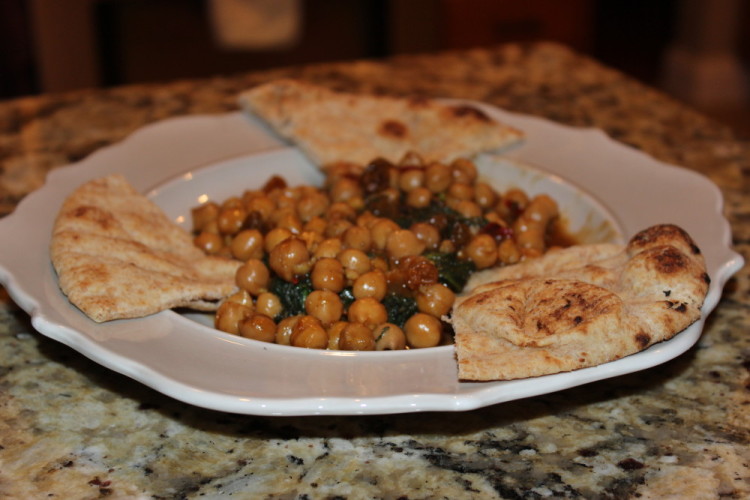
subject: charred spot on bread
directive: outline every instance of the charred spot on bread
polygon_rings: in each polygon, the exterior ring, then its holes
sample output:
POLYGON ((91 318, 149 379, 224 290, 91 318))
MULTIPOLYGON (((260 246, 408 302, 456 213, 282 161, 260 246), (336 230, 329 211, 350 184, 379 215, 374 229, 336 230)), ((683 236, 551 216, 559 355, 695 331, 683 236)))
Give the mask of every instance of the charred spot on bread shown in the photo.
POLYGON ((685 312, 687 309, 687 305, 683 302, 684 303, 680 303, 677 307, 674 307, 674 310, 680 312, 685 312))
POLYGON ((709 273, 704 272, 701 277, 702 279, 707 285, 711 283, 711 280, 709 275, 707 274, 709 273))
POLYGON ((650 344, 651 338, 647 333, 643 332, 638 332, 635 337, 635 341, 640 348, 644 348, 650 344))
POLYGON ((663 292, 665 296, 665 297, 669 297, 671 293, 671 290, 664 290, 663 292))
POLYGON ((379 134, 388 137, 398 139, 402 139, 407 136, 408 132, 408 128, 403 122, 396 120, 386 120, 382 122, 379 130, 379 134))
POLYGON ((656 268, 660 273, 667 274, 672 274, 688 268, 688 264, 687 260, 682 252, 675 248, 670 246, 657 248, 651 253, 656 268))

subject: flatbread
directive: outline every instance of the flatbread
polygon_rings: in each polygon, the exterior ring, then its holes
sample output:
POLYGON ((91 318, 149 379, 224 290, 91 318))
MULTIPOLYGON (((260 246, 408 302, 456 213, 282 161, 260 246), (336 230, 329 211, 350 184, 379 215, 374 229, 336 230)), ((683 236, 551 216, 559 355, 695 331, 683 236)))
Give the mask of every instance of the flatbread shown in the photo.
POLYGON ((337 92, 318 86, 299 81, 284 79, 257 86, 240 94, 239 103, 245 111, 261 117, 280 135, 296 144, 316 165, 323 166, 342 161, 366 164, 379 156, 396 164, 409 152, 416 152, 426 161, 449 161, 461 157, 470 157, 481 152, 498 150, 519 142, 524 136, 521 132, 509 126, 494 121, 478 108, 464 105, 448 105, 432 99, 361 95, 337 92))
POLYGON ((99 322, 144 316, 168 309, 182 307, 208 311, 216 309, 219 300, 236 290, 234 276, 239 262, 226 258, 207 256, 193 244, 191 235, 175 224, 151 201, 139 193, 119 174, 89 181, 77 189, 65 200, 54 224, 50 250, 52 263, 57 273, 60 288, 70 301, 92 319, 99 322))
POLYGON ((656 225, 636 234, 627 245, 603 244, 575 246, 551 251, 541 257, 515 265, 483 271, 474 275, 467 285, 467 292, 456 298, 451 317, 456 334, 455 345, 460 379, 477 381, 518 379, 580 369, 619 359, 672 337, 700 318, 700 311, 710 282, 702 254, 688 234, 675 225, 656 225))

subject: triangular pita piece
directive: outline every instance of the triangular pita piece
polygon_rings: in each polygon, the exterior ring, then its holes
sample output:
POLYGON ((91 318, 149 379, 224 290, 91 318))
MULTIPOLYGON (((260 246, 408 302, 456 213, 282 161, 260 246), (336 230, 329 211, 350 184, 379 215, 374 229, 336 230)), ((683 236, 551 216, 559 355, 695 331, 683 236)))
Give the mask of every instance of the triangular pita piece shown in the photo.
POLYGON ((455 343, 460 379, 481 381, 514 379, 550 374, 593 366, 630 355, 674 336, 700 318, 700 311, 710 283, 702 254, 686 232, 675 225, 657 225, 640 232, 625 246, 610 244, 585 245, 550 251, 542 257, 511 266, 484 271, 473 275, 464 294, 456 299, 451 318, 456 335, 455 343))
POLYGON ((239 101, 243 109, 262 118, 278 133, 298 146, 316 165, 323 166, 341 161, 366 164, 379 156, 396 164, 409 152, 416 152, 426 161, 449 161, 461 157, 470 157, 480 152, 495 151, 519 142, 524 137, 520 131, 492 119, 475 106, 453 105, 433 99, 362 95, 332 91, 327 88, 295 80, 283 79, 260 85, 240 94, 239 101))
POLYGON ((239 262, 226 258, 207 256, 193 244, 191 235, 175 224, 150 200, 136 191, 121 174, 88 181, 66 199, 55 221, 50 247, 51 259, 57 273, 60 287, 72 303, 97 322, 144 316, 171 308, 186 307, 202 310, 215 310, 219 300, 236 290, 234 276, 239 262))

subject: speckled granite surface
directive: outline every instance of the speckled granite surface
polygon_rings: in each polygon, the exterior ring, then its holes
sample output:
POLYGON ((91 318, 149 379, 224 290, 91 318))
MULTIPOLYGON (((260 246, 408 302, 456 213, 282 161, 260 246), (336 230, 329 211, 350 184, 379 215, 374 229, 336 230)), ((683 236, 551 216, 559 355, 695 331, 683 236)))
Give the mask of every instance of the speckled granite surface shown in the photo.
MULTIPOLYGON (((750 280, 745 268, 729 284, 698 345, 677 359, 646 371, 553 394, 458 414, 437 413, 364 417, 262 418, 220 413, 184 405, 95 364, 74 351, 33 331, 28 318, 0 288, 0 498, 520 498, 562 497, 607 498, 748 498, 750 491, 750 280)), ((122 138, 144 124, 172 116, 235 110, 235 94, 247 86, 279 76, 296 76, 343 89, 470 98, 573 125, 600 127, 616 139, 635 146, 662 160, 706 173, 723 190, 738 252, 750 257, 750 144, 726 128, 633 81, 558 46, 542 44, 399 58, 383 62, 356 62, 294 68, 220 78, 20 99, 0 103, 0 214, 8 214, 25 194, 40 186, 48 169, 74 161, 122 138)))

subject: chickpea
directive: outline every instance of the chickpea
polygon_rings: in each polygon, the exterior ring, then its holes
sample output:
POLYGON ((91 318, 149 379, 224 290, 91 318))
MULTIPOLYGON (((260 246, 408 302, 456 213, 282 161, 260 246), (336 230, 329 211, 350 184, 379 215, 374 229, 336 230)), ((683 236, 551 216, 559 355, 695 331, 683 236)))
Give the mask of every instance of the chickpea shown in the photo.
POLYGON ((341 202, 346 202, 356 197, 361 198, 363 193, 359 185, 358 181, 349 177, 343 177, 335 181, 330 190, 330 195, 331 199, 334 203, 341 202))
POLYGON ((343 267, 345 277, 349 280, 356 280, 357 278, 371 269, 370 259, 365 253, 360 250, 350 248, 342 250, 338 255, 337 258, 343 267))
POLYGON ((233 257, 239 260, 245 261, 252 258, 257 259, 261 259, 264 253, 263 244, 263 236, 261 232, 256 229, 247 229, 239 232, 232 240, 230 247, 233 257))
POLYGON ((450 185, 452 181, 452 176, 450 167, 441 163, 436 162, 429 165, 425 170, 425 174, 424 185, 432 192, 437 194, 445 191, 450 185))
POLYGON ((290 345, 297 347, 301 347, 315 349, 326 349, 328 342, 328 336, 326 330, 318 319, 312 316, 306 315, 301 317, 294 326, 290 339, 290 345))
POLYGON ((314 253, 314 259, 329 258, 335 258, 340 253, 343 248, 342 241, 337 238, 328 238, 321 242, 318 246, 314 253))
POLYGON ((251 312, 254 308, 253 297, 245 289, 240 289, 224 299, 224 302, 232 302, 240 304, 247 307, 251 309, 251 312))
POLYGON ((240 231, 247 215, 247 213, 242 206, 221 209, 216 219, 220 233, 225 234, 233 235, 240 231))
POLYGON ((301 233, 303 226, 301 219, 293 211, 289 210, 283 212, 279 214, 279 217, 275 219, 275 223, 277 228, 284 228, 289 230, 292 234, 297 235, 301 233))
POLYGON ((349 323, 341 330, 338 347, 342 350, 371 351, 375 349, 375 341, 373 337, 372 330, 366 325, 359 323, 349 323))
POLYGON ((239 326, 242 321, 250 316, 253 312, 251 308, 236 302, 226 301, 220 305, 215 314, 214 325, 216 329, 235 335, 239 334, 239 326))
POLYGON ((478 269, 484 269, 493 266, 497 260, 497 245, 493 237, 488 234, 478 234, 468 243, 464 249, 467 257, 473 262, 478 269))
POLYGON ((275 337, 275 342, 280 345, 291 345, 291 337, 294 331, 294 328, 302 317, 301 315, 296 315, 281 320, 277 325, 275 337))
POLYGON ((247 212, 251 213, 255 212, 259 214, 262 220, 266 221, 270 219, 272 214, 276 209, 275 203, 271 199, 264 195, 259 195, 245 201, 244 205, 247 212))
POLYGON ((326 290, 316 290, 307 295, 305 302, 305 307, 307 314, 316 318, 324 325, 329 325, 339 320, 343 313, 343 305, 341 299, 336 293, 326 290))
POLYGON ((346 283, 344 272, 344 268, 340 261, 334 258, 325 257, 318 260, 314 265, 311 274, 311 280, 313 288, 317 290, 327 290, 336 293, 340 292, 345 287, 346 283))
POLYGON ((493 188, 486 183, 482 182, 477 182, 474 186, 474 201, 483 209, 489 209, 495 205, 497 201, 497 196, 493 188))
POLYGON ((193 241, 195 245, 207 254, 212 255, 218 254, 224 246, 224 242, 222 237, 215 233, 203 231, 195 237, 193 241))
POLYGON ((281 278, 289 282, 293 281, 294 277, 308 272, 310 268, 310 256, 304 241, 296 237, 290 237, 278 244, 271 252, 269 258, 269 264, 272 270, 281 278))
POLYGON ((231 196, 223 201, 220 206, 220 211, 230 209, 238 208, 242 208, 243 204, 241 198, 235 196, 231 196))
POLYGON ((247 291, 254 296, 266 291, 270 280, 270 273, 263 261, 256 259, 250 259, 236 270, 235 281, 238 287, 247 291))
POLYGON ((284 228, 275 228, 266 233, 264 240, 264 248, 266 253, 270 253, 279 243, 294 235, 288 229, 284 228))
POLYGON ((337 321, 328 327, 327 331, 328 335, 328 349, 333 350, 338 350, 341 333, 344 329, 349 323, 345 321, 337 321))
POLYGON ((451 207, 455 210, 462 216, 467 218, 480 217, 482 213, 481 207, 476 203, 470 200, 459 200, 451 207))
POLYGON ((421 286, 416 298, 417 305, 420 312, 426 313, 438 318, 449 313, 453 305, 455 298, 454 292, 446 286, 440 283, 432 283, 421 286))
POLYGON ((387 290, 387 281, 384 272, 380 270, 374 270, 363 274, 354 282, 352 290, 354 297, 357 299, 368 297, 372 297, 378 301, 382 301, 386 294, 387 290))
POLYGON ((193 231, 202 231, 207 224, 212 221, 215 221, 219 213, 219 206, 214 202, 207 202, 191 210, 193 225, 193 231))
POLYGON ((341 237, 346 231, 348 229, 353 226, 352 222, 346 219, 334 219, 329 222, 326 228, 325 235, 326 238, 330 238, 341 237))
POLYGON ((304 242, 309 253, 314 254, 320 244, 324 241, 324 237, 319 233, 314 232, 310 231, 303 231, 299 234, 299 238, 304 242))
POLYGON ((397 223, 390 219, 380 218, 371 227, 372 246, 378 250, 384 250, 386 247, 388 238, 390 234, 400 229, 397 223))
POLYGON ((375 349, 379 351, 388 350, 403 350, 406 346, 406 338, 404 332, 400 327, 392 323, 386 323, 379 325, 372 331, 375 339, 375 349))
POLYGON ((429 249, 433 249, 437 248, 440 242, 440 234, 438 230, 434 225, 424 222, 416 222, 409 228, 421 242, 429 249))
POLYGON ((256 312, 263 314, 271 318, 275 318, 280 315, 283 310, 283 307, 279 297, 275 294, 270 292, 264 292, 257 296, 255 306, 256 312))
POLYGON ((513 239, 504 239, 498 246, 498 261, 506 265, 518 263, 521 259, 521 254, 520 250, 513 239))
POLYGON ((459 182, 453 182, 448 189, 447 194, 450 198, 454 198, 460 200, 472 200, 474 197, 474 188, 472 185, 459 182))
POLYGON ((297 215, 302 221, 307 222, 316 217, 319 217, 324 214, 329 205, 328 197, 323 193, 316 191, 316 192, 305 195, 299 201, 297 205, 297 215))
POLYGON ((406 200, 407 204, 412 207, 417 208, 423 208, 429 206, 432 199, 432 192, 425 187, 417 187, 408 192, 406 200))
POLYGON ((441 340, 442 332, 442 324, 438 319, 431 315, 423 313, 416 313, 405 322, 404 329, 408 345, 415 348, 424 348, 437 346, 441 340))
POLYGON ((371 328, 379 324, 387 322, 388 318, 387 311, 384 305, 379 301, 372 297, 363 297, 355 300, 349 307, 347 315, 349 321, 355 323, 362 323, 371 328))
POLYGON ((399 162, 399 166, 404 167, 418 167, 424 165, 424 161, 422 157, 417 152, 413 151, 407 151, 404 155, 399 162))
POLYGON ((277 326, 271 318, 263 314, 257 314, 257 313, 242 321, 239 326, 239 334, 243 337, 270 343, 275 341, 277 326))
POLYGON ((400 229, 391 233, 388 237, 386 247, 387 254, 392 259, 399 259, 411 255, 420 255, 424 250, 425 246, 423 242, 419 240, 414 233, 407 229, 400 229))
POLYGON ((350 221, 350 222, 356 220, 357 214, 355 209, 348 204, 343 202, 335 202, 329 206, 324 217, 330 221, 338 219, 342 219, 350 221))
POLYGON ((424 170, 421 168, 408 168, 400 170, 399 181, 399 186, 400 190, 407 193, 415 189, 423 186, 425 174, 424 170))
POLYGON ((370 249, 372 242, 370 231, 366 228, 358 225, 352 225, 343 234, 342 240, 345 248, 354 248, 366 252, 370 249))
POLYGON ((369 230, 374 223, 378 220, 378 217, 373 214, 369 210, 363 212, 359 215, 357 217, 356 221, 356 225, 365 228, 369 230))
POLYGON ((472 185, 476 179, 478 174, 476 166, 472 161, 465 158, 456 158, 451 164, 452 174, 454 181, 472 185))
POLYGON ((325 234, 327 224, 326 220, 321 217, 317 216, 308 220, 303 227, 303 231, 310 231, 318 233, 322 235, 325 234))

